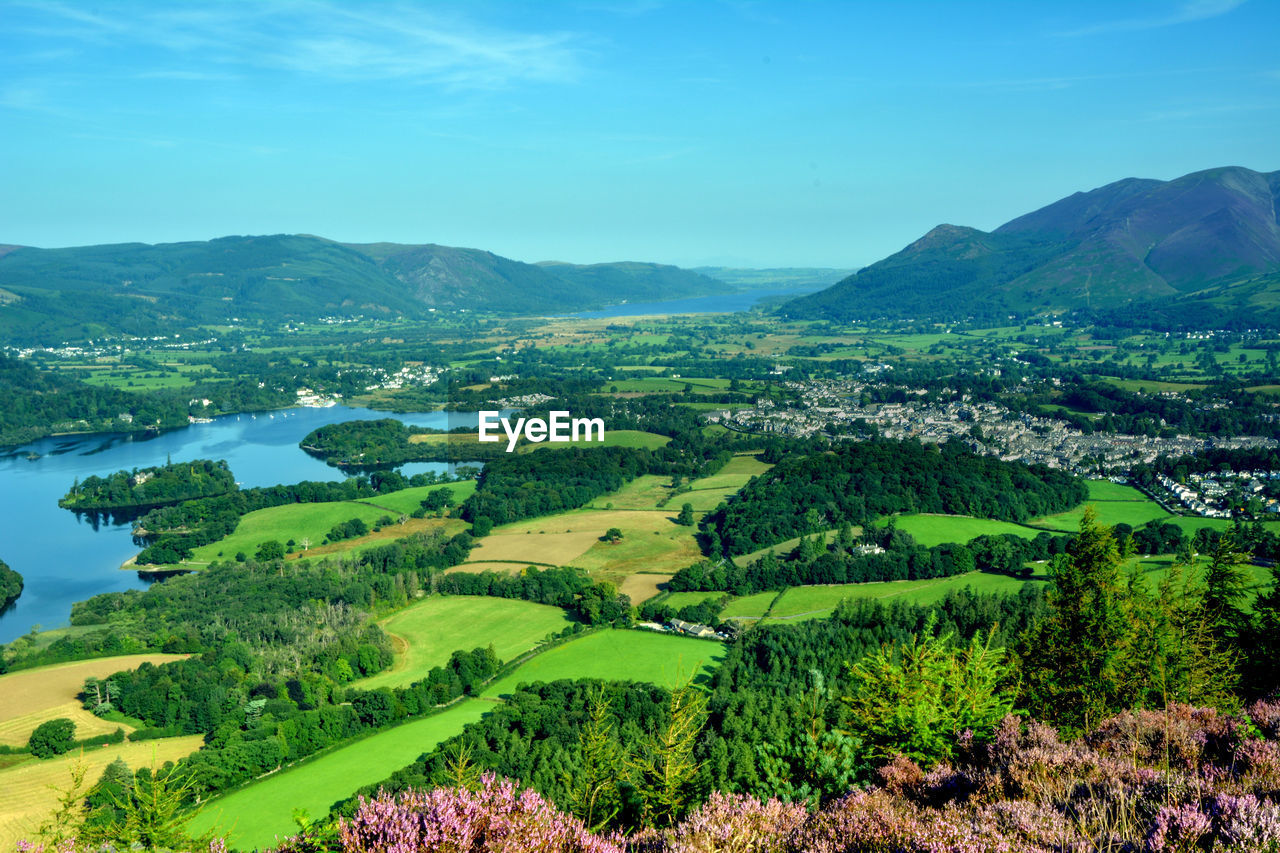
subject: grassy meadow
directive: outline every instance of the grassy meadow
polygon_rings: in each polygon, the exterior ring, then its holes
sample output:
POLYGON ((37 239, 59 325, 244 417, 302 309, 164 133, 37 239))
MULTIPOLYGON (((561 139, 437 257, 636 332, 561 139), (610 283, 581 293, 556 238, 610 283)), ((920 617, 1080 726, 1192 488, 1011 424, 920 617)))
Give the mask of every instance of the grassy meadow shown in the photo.
POLYGON ((430 717, 421 718, 379 732, 266 777, 210 802, 188 825, 193 833, 213 830, 229 835, 230 846, 239 849, 263 848, 298 831, 290 816, 293 808, 303 808, 314 818, 324 817, 333 803, 350 795, 359 788, 383 780, 441 742, 461 732, 466 725, 480 719, 493 704, 470 698, 430 717))
POLYGON ((312 547, 319 546, 329 531, 336 525, 358 517, 371 527, 380 517, 388 514, 386 510, 356 501, 337 501, 320 503, 288 504, 254 511, 243 516, 235 530, 225 538, 194 549, 191 562, 200 563, 232 559, 240 551, 251 557, 263 541, 276 540, 283 544, 292 539, 300 545, 307 538, 312 547))
POLYGON ((421 503, 430 493, 444 489, 450 489, 458 505, 475 493, 476 481, 469 479, 457 482, 409 488, 369 498, 358 499, 357 503, 362 503, 394 513, 409 514, 420 507, 421 503))
POLYGON ((513 673, 495 682, 482 695, 495 698, 511 693, 521 683, 548 682, 563 679, 587 679, 645 681, 669 687, 706 676, 725 656, 725 648, 721 643, 671 635, 634 630, 605 629, 568 642, 540 654, 521 666, 513 673))
POLYGON ((431 668, 446 664, 454 651, 493 646, 500 660, 509 661, 532 649, 550 634, 557 633, 573 622, 562 608, 525 601, 490 597, 436 595, 425 598, 380 621, 381 627, 391 636, 396 652, 395 662, 388 670, 357 682, 353 686, 364 689, 405 686, 424 677, 431 668))

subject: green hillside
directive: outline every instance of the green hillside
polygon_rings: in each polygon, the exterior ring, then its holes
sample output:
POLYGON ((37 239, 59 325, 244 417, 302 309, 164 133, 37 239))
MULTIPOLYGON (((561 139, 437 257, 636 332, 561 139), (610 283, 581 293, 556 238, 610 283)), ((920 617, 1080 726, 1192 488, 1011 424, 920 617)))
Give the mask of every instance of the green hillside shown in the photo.
POLYGON ((1139 322, 1149 307, 1157 310, 1147 321, 1174 325, 1194 316, 1202 325, 1206 316, 1218 323, 1280 319, 1280 227, 1275 200, 1280 191, 1280 172, 1262 173, 1232 166, 1195 173, 1170 181, 1125 179, 1088 192, 1078 193, 988 231, 942 224, 901 251, 820 292, 788 302, 781 310, 788 317, 844 320, 913 317, 945 319, 1070 311, 1121 312, 1139 322))

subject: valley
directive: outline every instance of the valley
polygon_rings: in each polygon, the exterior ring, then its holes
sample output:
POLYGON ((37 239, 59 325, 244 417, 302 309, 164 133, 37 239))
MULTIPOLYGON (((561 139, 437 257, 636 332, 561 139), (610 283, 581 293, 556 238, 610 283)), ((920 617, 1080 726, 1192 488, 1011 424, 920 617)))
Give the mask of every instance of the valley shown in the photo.
MULTIPOLYGON (((941 723, 926 745, 879 729, 869 666, 889 673, 924 643, 951 666, 998 666, 982 700, 1050 720, 1069 736, 1094 730, 1096 714, 1199 704, 1245 713, 1273 691, 1280 524, 1280 333, 1270 327, 1162 328, 1107 324, 1071 311, 1005 317, 801 315, 783 303, 715 313, 538 315, 538 306, 397 313, 388 300, 374 317, 271 316, 181 327, 181 332, 8 349, 0 377, 23 403, 5 416, 4 509, 19 523, 1 555, 23 581, 16 605, 0 616, 0 789, 34 791, 0 805, 0 845, 35 836, 84 752, 84 831, 106 838, 147 798, 102 799, 128 782, 175 795, 174 837, 216 834, 237 850, 272 849, 290 835, 331 832, 377 790, 478 789, 486 772, 517 779, 566 812, 585 814, 580 787, 607 765, 615 809, 601 828, 642 832, 667 796, 679 800, 677 821, 705 806, 712 791, 786 799, 816 816, 856 785, 876 785, 885 755, 908 748, 922 766, 955 758, 957 732, 941 723), (1055 632, 1085 598, 1114 616, 1099 639, 1121 668, 1057 678, 1090 651, 1055 632), (604 429, 554 444, 530 434, 481 443, 484 412, 531 424, 569 418, 604 429), (661 784, 667 762, 679 760, 688 777, 661 784)), ((273 241, 230 246, 232 257, 280 246, 415 282, 417 300, 446 285, 409 264, 446 255, 439 247, 345 246, 273 241)), ((605 288, 617 269, 544 267, 565 288, 605 288)), ((644 266, 624 271, 650 298, 667 295, 684 274, 644 266)), ((477 255, 453 254, 430 268, 483 281, 477 255)), ((1002 723, 993 711, 975 725, 990 738, 1002 723)))

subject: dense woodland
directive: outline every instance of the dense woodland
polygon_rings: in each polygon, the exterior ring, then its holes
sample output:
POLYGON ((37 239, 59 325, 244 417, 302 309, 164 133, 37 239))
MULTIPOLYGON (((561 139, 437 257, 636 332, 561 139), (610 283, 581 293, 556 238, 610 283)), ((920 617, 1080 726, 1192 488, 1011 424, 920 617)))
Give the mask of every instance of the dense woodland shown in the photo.
MULTIPOLYGON (((999 624, 997 640, 1004 641, 1029 624, 1041 605, 1037 595, 1008 598, 976 595, 966 590, 948 597, 931 618, 932 609, 864 602, 843 606, 832 619, 754 629, 733 645, 708 686, 690 777, 680 784, 689 803, 704 801, 713 789, 817 801, 845 793, 854 783, 872 778, 874 767, 858 755, 858 744, 845 733, 849 712, 840 699, 847 665, 893 641, 902 642, 925 628, 954 633, 964 641, 999 624)), ((644 780, 628 769, 650 748, 652 738, 672 723, 672 692, 648 685, 578 682, 533 685, 514 694, 497 712, 432 750, 412 766, 361 792, 369 797, 381 786, 391 791, 451 783, 457 756, 464 753, 475 767, 525 781, 567 810, 576 812, 583 806, 579 786, 583 773, 600 772, 599 745, 590 744, 591 719, 599 714, 596 730, 607 730, 607 766, 619 785, 609 826, 632 827, 642 824, 644 780)), ((354 798, 339 808, 351 810, 354 798)))
POLYGON ((1031 540, 1011 534, 983 535, 966 544, 950 543, 926 548, 915 543, 909 535, 891 526, 872 530, 855 540, 847 523, 831 544, 823 544, 819 536, 807 537, 791 552, 780 557, 769 551, 761 558, 742 565, 726 560, 696 563, 677 572, 668 584, 670 591, 725 591, 740 596, 799 585, 858 583, 943 578, 978 570, 1024 577, 1031 575, 1028 562, 1045 560, 1065 552, 1071 537, 1043 533, 1031 540))
POLYGON ((475 493, 462 504, 460 515, 475 525, 482 535, 492 526, 579 507, 608 492, 615 490, 636 477, 661 467, 654 452, 637 448, 608 447, 586 448, 571 447, 561 450, 550 450, 526 454, 514 454, 489 464, 481 475, 475 493))
MULTIPOLYGON (((446 665, 432 668, 425 677, 402 689, 372 691, 340 687, 322 678, 257 679, 248 647, 234 643, 215 653, 158 667, 146 664, 134 671, 117 674, 108 679, 111 707, 150 725, 157 735, 206 733, 206 746, 179 763, 179 772, 191 774, 193 796, 209 796, 332 745, 410 718, 425 715, 478 688, 496 673, 500 665, 491 648, 455 652, 446 665)), ((390 662, 390 651, 382 634, 371 626, 363 631, 358 664, 355 677, 371 674, 390 662)), ((97 694, 86 693, 86 707, 98 708, 97 694)))
POLYGON ((878 440, 837 445, 829 450, 800 455, 784 454, 770 447, 761 458, 778 464, 765 475, 749 482, 734 499, 701 521, 709 554, 745 554, 779 542, 834 527, 844 522, 866 526, 881 516, 914 512, 957 514, 1017 522, 1070 509, 1088 497, 1084 483, 1067 473, 1043 467, 1008 463, 974 454, 953 441, 941 446, 904 442, 878 440))
POLYGON ((80 511, 94 511, 152 507, 226 494, 237 489, 235 478, 224 460, 192 460, 192 461, 139 470, 119 471, 106 477, 90 476, 82 482, 77 481, 58 504, 65 508, 80 511))
MULTIPOLYGON (((333 466, 353 470, 389 469, 410 462, 443 461, 484 461, 498 458, 506 453, 505 442, 480 444, 470 437, 455 440, 438 430, 407 425, 400 421, 390 418, 375 420, 355 420, 319 427, 303 438, 300 445, 305 451, 333 466), (439 441, 410 442, 412 436, 441 436, 439 441)), ((474 428, 463 428, 460 432, 474 434, 474 428)))
MULTIPOLYGON (((0 560, 0 613, 21 595, 24 586, 22 576, 0 560)), ((0 666, 4 665, 0 657, 0 666)))

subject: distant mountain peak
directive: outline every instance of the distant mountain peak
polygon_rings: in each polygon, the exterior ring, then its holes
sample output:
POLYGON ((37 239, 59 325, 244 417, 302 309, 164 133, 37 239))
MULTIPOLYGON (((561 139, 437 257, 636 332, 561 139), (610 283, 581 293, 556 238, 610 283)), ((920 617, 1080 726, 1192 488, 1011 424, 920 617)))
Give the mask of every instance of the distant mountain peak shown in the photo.
POLYGON ((1200 171, 1169 181, 1128 177, 1089 191, 1077 192, 1004 224, 990 233, 951 224, 937 226, 901 251, 816 294, 788 302, 781 311, 792 316, 844 318, 887 316, 955 318, 1015 313, 1027 315, 1076 309, 1105 310, 1159 303, 1164 310, 1172 305, 1197 305, 1201 320, 1218 322, 1225 315, 1214 306, 1231 304, 1233 312, 1243 311, 1230 288, 1247 282, 1253 295, 1246 309, 1276 311, 1258 281, 1280 273, 1280 172, 1262 173, 1233 165, 1200 171), (1214 287, 1218 301, 1209 306, 1195 293, 1214 287))

